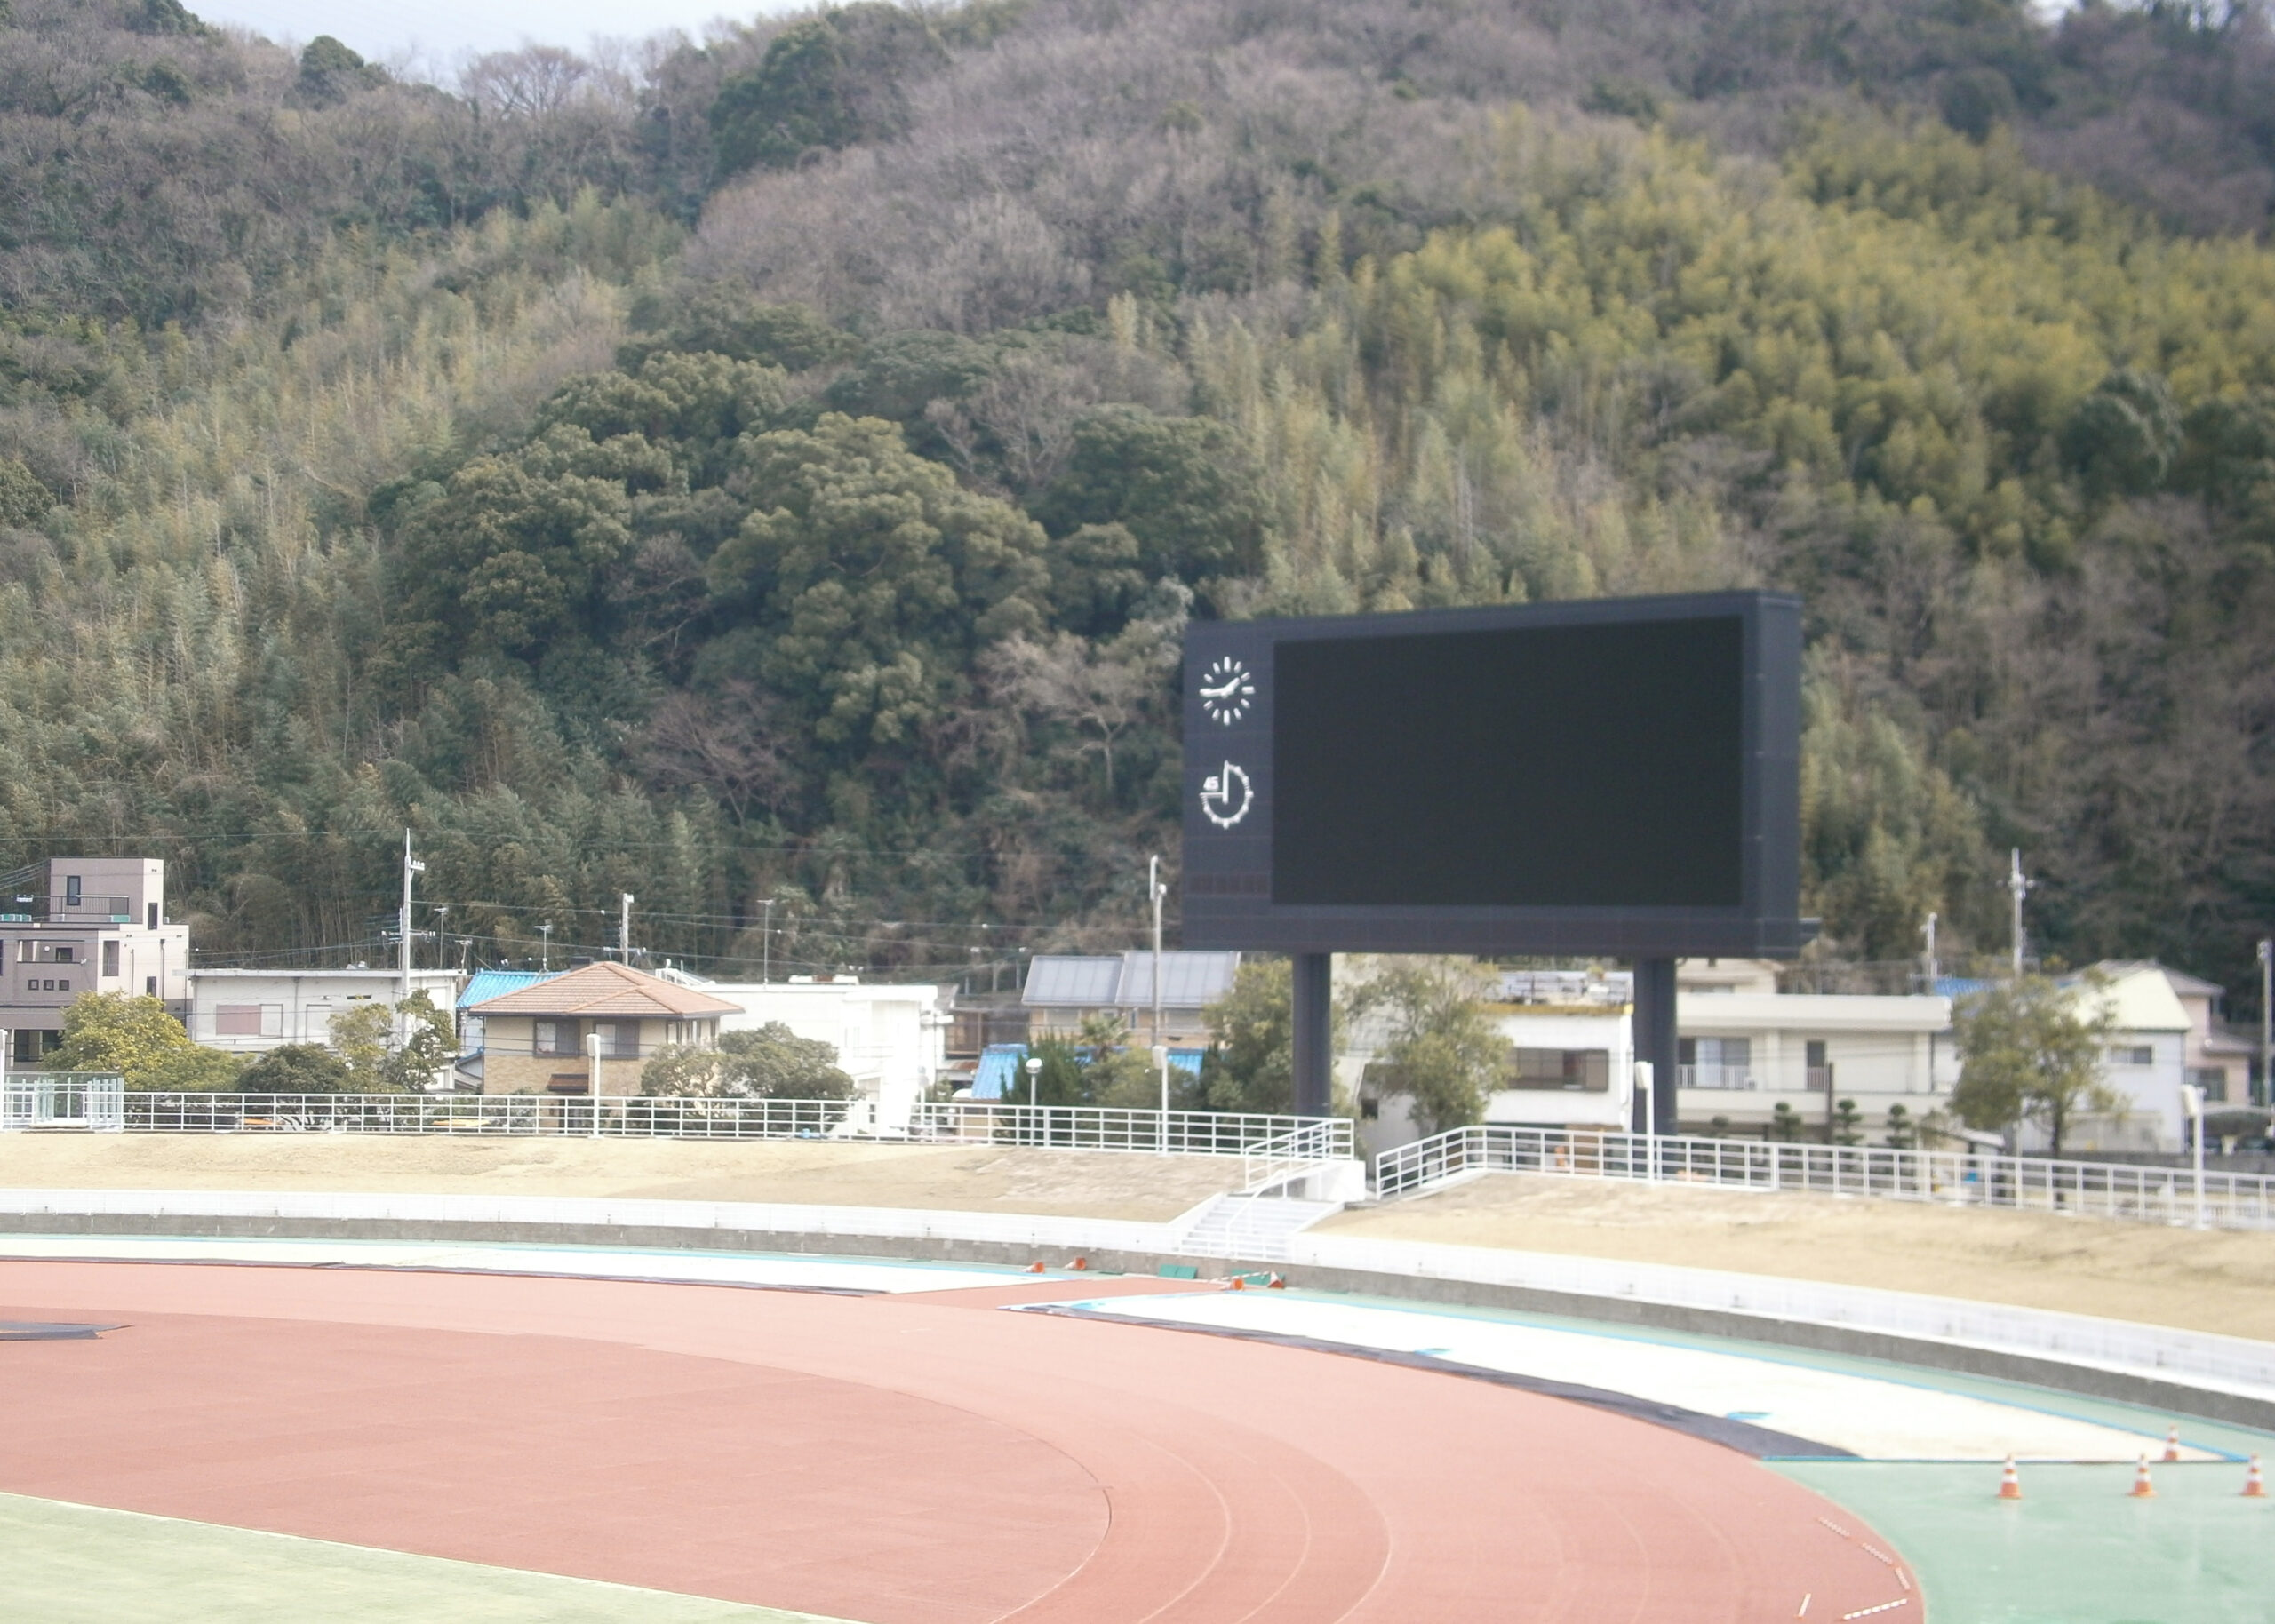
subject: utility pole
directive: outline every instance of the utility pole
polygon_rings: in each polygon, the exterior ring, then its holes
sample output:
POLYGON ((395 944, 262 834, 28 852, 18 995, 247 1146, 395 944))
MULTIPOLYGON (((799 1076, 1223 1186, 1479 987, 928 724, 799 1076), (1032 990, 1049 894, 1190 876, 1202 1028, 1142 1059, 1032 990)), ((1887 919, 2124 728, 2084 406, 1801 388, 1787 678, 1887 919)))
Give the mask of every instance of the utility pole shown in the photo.
POLYGON ((1167 889, 1160 878, 1161 857, 1156 854, 1151 857, 1149 871, 1149 897, 1152 907, 1152 1020, 1151 1040, 1153 1055, 1159 1072, 1161 1119, 1160 1149, 1165 1155, 1168 1150, 1168 1114, 1169 1108, 1169 1053, 1162 1038, 1162 906, 1167 889))
POLYGON ((628 967, 630 959, 629 938, 629 920, 631 908, 635 899, 632 893, 620 893, 619 958, 628 967))
POLYGON ((398 1002, 408 999, 411 991, 412 950, 411 929, 412 890, 414 874, 425 872, 426 864, 412 856, 411 831, 406 827, 404 833, 402 879, 402 896, 399 918, 399 976, 401 986, 398 1002))
POLYGON ((1924 990, 1930 994, 1934 993, 1939 975, 1936 949, 1937 912, 1931 911, 1928 915, 1923 928, 1926 948, 1927 986, 1924 990))
POLYGON ((2018 981, 2023 975, 2025 939, 2023 920, 2023 903, 2032 884, 2024 876, 2020 864, 2018 848, 2010 848, 2010 872, 2007 884, 2011 896, 2011 959, 2013 977, 2018 981))
POLYGON ((2261 939, 2256 953, 2262 975, 2262 991, 2260 1050, 2261 1103, 2275 1108, 2275 939, 2261 939))
POLYGON ((762 984, 770 984, 770 912, 776 899, 769 897, 759 902, 762 911, 762 984))
POLYGON ((549 935, 554 926, 549 922, 540 924, 537 927, 541 939, 541 972, 549 973, 549 935))

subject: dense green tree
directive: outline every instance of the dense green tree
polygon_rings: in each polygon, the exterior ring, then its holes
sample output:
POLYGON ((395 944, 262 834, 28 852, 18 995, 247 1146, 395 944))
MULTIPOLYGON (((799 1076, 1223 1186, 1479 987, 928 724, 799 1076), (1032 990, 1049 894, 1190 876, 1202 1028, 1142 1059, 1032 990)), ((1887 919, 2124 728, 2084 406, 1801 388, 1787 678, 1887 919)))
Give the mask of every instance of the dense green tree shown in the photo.
POLYGON ((1963 998, 1953 1010, 1953 1025, 1962 1060, 1961 1077, 1952 1095, 1952 1109, 1964 1123, 1978 1130, 2004 1131, 2026 1121, 2045 1130, 2053 1154, 2060 1156, 2065 1137, 2081 1115, 2122 1111, 2125 1098, 2103 1079, 2103 1057, 2113 1019, 2091 983, 2075 989, 2040 976, 2024 976, 1963 998))
POLYGON ((1488 1095, 1505 1074, 1510 1044, 1493 1029, 1482 1008, 1486 981, 1475 967, 1453 960, 1406 959, 1368 965, 1344 999, 1346 1016, 1352 1023, 1374 1022, 1384 1031, 1377 1076, 1384 1093, 1406 1099, 1413 1120, 1426 1135, 1482 1120, 1488 1095))
POLYGON ((1213 1043, 1204 1059, 1201 1085, 1207 1109, 1281 1114, 1292 1110, 1292 972, 1288 959, 1247 959, 1239 966, 1231 991, 1206 1012, 1213 1043))
POLYGON ((1261 566, 1267 515, 1261 472, 1231 426, 1209 418, 1161 418, 1143 406, 1125 404, 1098 408, 1076 422, 1068 467, 1038 503, 1037 514, 1055 533, 1066 534, 1085 526, 1122 526, 1138 543, 1137 569, 1147 581, 1169 575, 1193 583, 1214 576, 1253 572, 1261 566))
POLYGON ((247 1066, 238 1079, 237 1087, 242 1092, 276 1095, 299 1095, 349 1092, 355 1090, 356 1079, 349 1066, 328 1047, 316 1044, 288 1044, 262 1053, 247 1066))
POLYGON ((902 123, 900 81, 943 63, 946 52, 925 14, 873 1, 830 10, 793 24, 774 37, 758 66, 724 80, 708 115, 722 177, 755 167, 790 168, 813 149, 833 149, 898 132, 902 123))
POLYGON ((0 456, 0 526, 27 526, 34 523, 49 513, 54 500, 47 489, 20 459, 0 456))
POLYGON ((810 431, 779 431, 746 441, 742 472, 754 512, 708 563, 710 588, 724 609, 750 617, 758 633, 756 673, 811 718, 816 736, 827 743, 904 744, 942 714, 959 691, 978 648, 1040 625, 1046 584, 1042 530, 1009 505, 961 490, 946 469, 908 452, 897 426, 829 413, 810 431))

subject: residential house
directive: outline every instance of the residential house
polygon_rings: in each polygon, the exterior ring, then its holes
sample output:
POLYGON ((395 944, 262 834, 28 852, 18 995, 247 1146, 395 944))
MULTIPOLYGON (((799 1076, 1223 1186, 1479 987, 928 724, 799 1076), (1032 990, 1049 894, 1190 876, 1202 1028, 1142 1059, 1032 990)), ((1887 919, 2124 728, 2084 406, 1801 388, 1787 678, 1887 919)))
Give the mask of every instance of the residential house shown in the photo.
POLYGON ((2246 1034, 2227 1026, 2222 1019, 2225 988, 2167 967, 2158 966, 2180 1002, 2191 1025, 2183 1052, 2184 1080, 2201 1088, 2207 1106, 2243 1106, 2265 1100, 2253 1086, 2260 1056, 2256 1034, 2246 1034))
POLYGON ((56 857, 0 878, 0 1027, 9 1032, 13 1062, 31 1063, 60 1042, 64 1008, 88 991, 140 994, 160 999, 179 1014, 188 996, 188 927, 165 919, 164 861, 132 857, 56 857))
POLYGON ((470 1006, 466 1012, 483 1023, 482 1081, 484 1094, 635 1095, 640 1091, 640 1069, 646 1060, 668 1045, 715 1047, 722 1019, 744 1014, 741 1006, 705 991, 608 960, 551 976, 470 1006))
MULTIPOLYGON (((1133 950, 1117 956, 1037 955, 1031 963, 1021 1000, 1028 1014, 1030 1037, 1072 1040, 1079 1036, 1086 1021, 1096 1015, 1114 1015, 1129 1028, 1132 1041, 1143 1047, 1153 1043, 1153 953, 1133 950)), ((1161 1043, 1173 1048, 1205 1048, 1210 1039, 1206 1011, 1232 990, 1241 957, 1237 951, 1170 951, 1161 953, 1161 1043)))
MULTIPOLYGON (((374 1003, 391 1006, 404 997, 400 973, 392 967, 331 969, 220 968, 194 968, 188 976, 188 999, 185 1024, 192 1039, 204 1046, 240 1054, 260 1052, 291 1044, 323 1044, 330 1040, 331 1018, 347 1010, 374 1003)), ((451 1011, 457 997, 460 977, 456 970, 414 969, 411 991, 425 992, 439 1010, 451 1011)))
MULTIPOLYGON (((2063 981, 2083 1009, 2104 1015, 2111 1026, 2104 1048, 2103 1079, 2127 1102, 2123 1112, 2084 1118, 2064 1136, 2064 1150, 2174 1152, 2188 1146, 2190 1128, 2182 1090, 2188 1079, 2190 1045, 2196 1028, 2167 969, 2153 963, 2109 961, 2063 981)), ((2025 1129, 2020 1143, 2028 1150, 2047 1149, 2043 1131, 2025 1129)))

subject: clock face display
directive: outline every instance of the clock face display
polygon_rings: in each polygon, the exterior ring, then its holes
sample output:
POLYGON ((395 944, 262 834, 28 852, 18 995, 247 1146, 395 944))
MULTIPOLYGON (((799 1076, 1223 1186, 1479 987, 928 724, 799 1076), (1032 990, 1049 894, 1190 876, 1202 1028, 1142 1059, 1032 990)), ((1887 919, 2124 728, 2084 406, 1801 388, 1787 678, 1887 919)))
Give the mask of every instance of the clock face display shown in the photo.
POLYGON ((1199 695, 1204 714, 1221 725, 1231 726, 1246 715, 1252 706, 1256 689, 1253 676, 1244 662, 1228 655, 1213 661, 1201 679, 1199 695))

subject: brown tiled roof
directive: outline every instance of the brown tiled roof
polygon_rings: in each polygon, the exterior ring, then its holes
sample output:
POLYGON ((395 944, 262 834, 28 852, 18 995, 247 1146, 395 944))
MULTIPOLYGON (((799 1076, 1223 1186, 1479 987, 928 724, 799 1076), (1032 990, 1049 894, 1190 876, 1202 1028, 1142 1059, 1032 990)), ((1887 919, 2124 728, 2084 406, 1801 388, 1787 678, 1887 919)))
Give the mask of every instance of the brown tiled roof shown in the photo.
POLYGON ((530 1015, 606 1019, 641 1018, 658 1019, 738 1013, 742 1007, 615 963, 604 960, 502 995, 469 1007, 465 1013, 475 1016, 530 1015))

